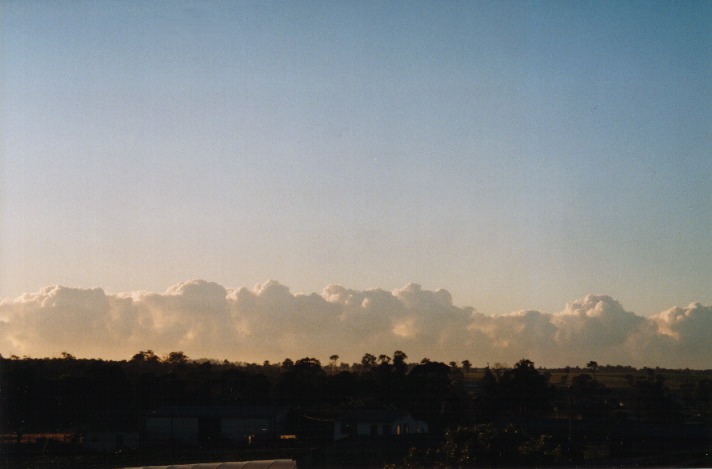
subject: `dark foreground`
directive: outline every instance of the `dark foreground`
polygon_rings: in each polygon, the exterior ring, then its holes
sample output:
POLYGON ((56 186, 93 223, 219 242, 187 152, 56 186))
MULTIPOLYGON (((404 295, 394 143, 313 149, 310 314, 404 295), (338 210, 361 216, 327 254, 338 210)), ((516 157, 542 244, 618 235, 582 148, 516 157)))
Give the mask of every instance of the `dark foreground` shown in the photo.
MULTIPOLYGON (((227 461, 248 461, 274 459, 295 459, 298 468, 334 468, 339 467, 362 468, 417 468, 440 467, 621 467, 656 467, 705 468, 712 467, 712 451, 708 448, 690 449, 623 458, 605 457, 583 461, 553 461, 543 465, 535 457, 529 464, 525 459, 515 466, 509 463, 490 461, 479 464, 444 464, 439 462, 411 459, 410 454, 419 442, 396 443, 365 438, 355 438, 350 441, 333 444, 285 449, 267 447, 244 450, 233 450, 176 448, 144 449, 112 453, 100 453, 83 450, 78 447, 48 448, 29 445, 22 448, 4 446, 0 455, 0 468, 111 468, 145 466, 151 465, 162 466, 227 461)), ((420 448, 437 445, 433 441, 424 443, 420 448)))
POLYGON ((426 360, 410 365, 404 353, 397 350, 393 357, 366 354, 361 363, 324 366, 314 358, 263 365, 222 362, 192 362, 180 353, 164 359, 143 351, 128 361, 77 360, 70 356, 59 359, 0 359, 0 468, 86 468, 189 464, 204 462, 293 459, 301 469, 339 467, 387 468, 474 467, 712 467, 712 371, 644 369, 589 364, 584 368, 541 370, 528 360, 476 370, 467 362, 445 364, 426 360))

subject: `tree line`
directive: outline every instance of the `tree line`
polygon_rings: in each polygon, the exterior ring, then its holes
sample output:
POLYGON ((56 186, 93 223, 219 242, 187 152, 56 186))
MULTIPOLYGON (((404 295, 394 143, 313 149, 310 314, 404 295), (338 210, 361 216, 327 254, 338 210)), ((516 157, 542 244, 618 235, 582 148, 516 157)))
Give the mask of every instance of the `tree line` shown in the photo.
MULTIPOLYGON (((616 371, 624 375, 624 385, 608 386, 601 376, 612 367, 600 367, 592 360, 583 368, 540 370, 531 360, 523 359, 512 366, 498 364, 475 370, 469 361, 447 364, 426 359, 410 364, 404 351, 378 355, 366 353, 358 364, 338 364, 338 355, 332 355, 327 365, 312 357, 263 364, 191 360, 182 352, 172 352, 162 357, 147 349, 123 361, 78 359, 66 352, 60 358, 0 358, 0 433, 78 432, 91 430, 140 430, 145 414, 163 405, 286 406, 299 416, 334 417, 348 408, 382 408, 408 410, 416 419, 425 421, 441 445, 420 451, 414 447, 405 462, 410 465, 443 463, 462 465, 491 461, 500 455, 500 461, 516 463, 512 457, 525 457, 542 462, 560 460, 596 440, 603 441, 632 421, 660 425, 682 425, 694 421, 708 425, 712 420, 712 381, 709 374, 688 372, 672 387, 662 370, 624 368, 616 371)), ((307 439, 309 430, 295 426, 307 439)))

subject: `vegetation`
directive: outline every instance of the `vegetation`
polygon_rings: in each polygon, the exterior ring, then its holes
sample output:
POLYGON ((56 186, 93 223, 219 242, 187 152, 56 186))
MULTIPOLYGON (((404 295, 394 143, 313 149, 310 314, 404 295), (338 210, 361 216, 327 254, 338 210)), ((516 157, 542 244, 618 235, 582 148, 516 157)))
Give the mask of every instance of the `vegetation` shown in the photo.
POLYGON ((597 459, 614 463, 659 454, 679 454, 708 447, 710 442, 693 435, 709 433, 712 422, 712 371, 645 369, 617 366, 600 366, 593 360, 584 367, 543 370, 524 358, 511 367, 500 363, 478 370, 467 360, 448 364, 424 359, 413 365, 403 351, 397 350, 391 355, 366 353, 358 364, 338 363, 339 355, 333 354, 325 367, 314 357, 259 364, 190 359, 181 351, 172 352, 161 358, 150 350, 138 352, 127 361, 81 360, 66 352, 58 358, 37 359, 13 357, 0 359, 0 432, 3 436, 3 451, 23 440, 23 435, 46 434, 78 435, 88 431, 140 431, 146 414, 163 405, 214 405, 283 406, 292 409, 295 435, 302 441, 327 441, 330 435, 298 423, 300 418, 327 421, 352 408, 402 409, 429 425, 428 439, 415 442, 388 464, 406 467, 464 467, 472 465, 533 465, 568 464, 597 459))

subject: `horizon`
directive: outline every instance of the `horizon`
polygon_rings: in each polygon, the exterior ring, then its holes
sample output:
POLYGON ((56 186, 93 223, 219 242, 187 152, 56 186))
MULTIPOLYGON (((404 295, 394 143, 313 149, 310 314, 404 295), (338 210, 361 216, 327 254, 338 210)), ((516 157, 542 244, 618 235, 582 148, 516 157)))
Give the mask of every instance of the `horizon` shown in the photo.
MULTIPOLYGON (((78 357, 67 351, 63 351, 59 355, 47 356, 21 356, 15 355, 5 356, 0 353, 0 360, 62 360, 95 361, 117 363, 145 362, 133 359, 136 355, 155 356, 155 363, 170 365, 195 364, 200 365, 206 363, 216 366, 247 367, 265 367, 285 369, 284 361, 290 360, 294 364, 300 360, 316 360, 323 370, 334 372, 357 372, 365 370, 362 360, 353 362, 343 361, 340 356, 334 367, 332 359, 314 356, 286 357, 281 361, 259 360, 254 361, 236 360, 230 360, 218 357, 190 357, 184 354, 180 359, 171 360, 170 354, 184 352, 176 350, 165 353, 158 353, 154 350, 148 349, 138 351, 130 357, 117 359, 98 357, 78 357)), ((598 373, 632 369, 638 371, 648 370, 682 372, 712 372, 712 368, 666 367, 634 366, 621 363, 600 363, 596 362, 595 367, 598 373)), ((468 363, 467 368, 469 373, 478 373, 488 369, 512 369, 521 361, 530 361, 526 356, 515 362, 487 362, 483 365, 472 364, 466 359, 468 363)), ((412 360, 405 351, 398 351, 406 354, 404 362, 407 368, 430 363, 441 363, 458 370, 465 369, 462 361, 448 360, 450 361, 432 360, 427 357, 412 360)), ((532 361, 535 369, 549 371, 592 371, 590 364, 573 364, 561 366, 542 366, 532 361)), ((379 359, 380 355, 385 355, 388 361, 386 365, 393 366, 393 356, 386 354, 372 354, 365 352, 364 356, 368 354, 373 355, 376 360, 375 368, 382 364, 379 359)))
POLYGON ((390 340, 423 355, 451 352, 457 340, 470 356, 509 357, 526 350, 537 364, 589 353, 585 361, 621 357, 636 363, 710 365, 712 285, 712 7, 711 1, 598 3, 440 2, 199 2, 184 0, 168 3, 8 0, 0 11, 0 353, 54 353, 148 347, 149 340, 173 350, 184 344, 222 356, 255 346, 270 357, 316 344, 336 354, 364 339, 380 346, 390 340), (278 344, 261 344, 259 332, 278 338, 278 344))

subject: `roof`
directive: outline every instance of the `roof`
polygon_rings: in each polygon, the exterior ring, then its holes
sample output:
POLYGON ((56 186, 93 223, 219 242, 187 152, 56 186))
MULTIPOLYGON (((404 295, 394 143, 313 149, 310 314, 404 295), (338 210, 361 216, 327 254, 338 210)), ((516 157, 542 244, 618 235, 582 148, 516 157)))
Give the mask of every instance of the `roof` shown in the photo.
POLYGON ((380 423, 391 423, 411 416, 408 412, 389 409, 353 409, 339 418, 338 421, 354 421, 380 423))
POLYGON ((202 463, 196 464, 173 465, 165 466, 141 466, 123 469, 297 469, 296 461, 285 459, 279 459, 277 460, 263 460, 253 461, 231 462, 202 463))
POLYGON ((196 418, 205 417, 260 418, 270 418, 287 414, 287 408, 283 407, 255 406, 163 406, 147 414, 150 417, 192 417, 196 418))

